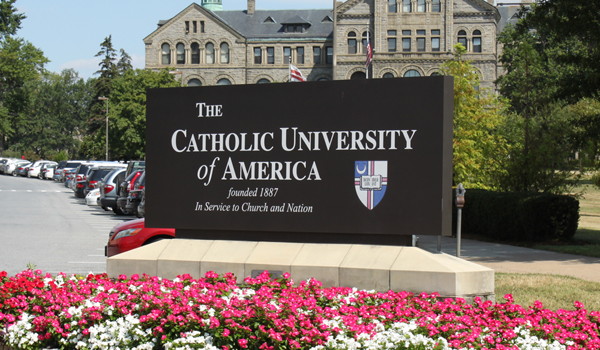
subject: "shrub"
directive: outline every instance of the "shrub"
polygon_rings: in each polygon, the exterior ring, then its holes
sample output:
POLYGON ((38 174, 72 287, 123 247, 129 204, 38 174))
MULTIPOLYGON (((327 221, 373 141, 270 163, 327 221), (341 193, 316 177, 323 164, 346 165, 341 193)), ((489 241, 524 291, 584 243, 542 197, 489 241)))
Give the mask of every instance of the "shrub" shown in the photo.
MULTIPOLYGON (((465 194, 465 205, 462 212, 462 232, 479 235, 502 241, 515 241, 540 242, 557 239, 567 240, 573 237, 577 229, 579 217, 579 201, 571 196, 532 192, 497 192, 474 189, 468 189, 465 194)), ((456 227, 456 208, 454 208, 453 222, 453 231, 456 227)))

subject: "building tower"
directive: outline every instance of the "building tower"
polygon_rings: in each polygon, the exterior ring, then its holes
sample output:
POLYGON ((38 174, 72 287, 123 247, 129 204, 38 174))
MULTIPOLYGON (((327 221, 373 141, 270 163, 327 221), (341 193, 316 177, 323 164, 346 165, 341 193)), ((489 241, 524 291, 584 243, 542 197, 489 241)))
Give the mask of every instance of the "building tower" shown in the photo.
POLYGON ((201 2, 201 6, 211 11, 221 11, 223 10, 222 5, 222 0, 202 0, 201 2))

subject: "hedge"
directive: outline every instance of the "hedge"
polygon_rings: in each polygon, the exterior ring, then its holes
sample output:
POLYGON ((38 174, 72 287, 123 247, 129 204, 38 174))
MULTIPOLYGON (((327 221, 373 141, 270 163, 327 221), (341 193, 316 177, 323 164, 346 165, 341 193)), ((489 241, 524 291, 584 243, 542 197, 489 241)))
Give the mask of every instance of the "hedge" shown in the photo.
MULTIPOLYGON (((506 241, 540 242, 557 239, 564 240, 572 239, 577 229, 579 217, 579 201, 571 196, 532 192, 497 192, 474 189, 468 189, 465 194, 465 205, 462 211, 462 232, 466 234, 474 234, 491 238, 495 240, 506 241)), ((456 232, 456 207, 453 205, 453 232, 456 232)))

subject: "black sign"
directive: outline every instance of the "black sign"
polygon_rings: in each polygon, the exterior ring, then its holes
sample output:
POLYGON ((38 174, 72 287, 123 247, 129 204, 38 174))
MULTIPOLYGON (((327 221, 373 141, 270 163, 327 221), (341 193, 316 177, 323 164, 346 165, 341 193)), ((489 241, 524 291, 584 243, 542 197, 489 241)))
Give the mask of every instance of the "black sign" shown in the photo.
POLYGON ((334 241, 351 243, 357 240, 343 237, 366 237, 365 242, 376 236, 449 235, 451 222, 452 116, 453 101, 451 77, 376 79, 370 80, 197 87, 148 90, 147 99, 147 190, 146 226, 175 228, 188 236, 252 239, 306 241, 320 241, 316 236, 336 237, 334 241))

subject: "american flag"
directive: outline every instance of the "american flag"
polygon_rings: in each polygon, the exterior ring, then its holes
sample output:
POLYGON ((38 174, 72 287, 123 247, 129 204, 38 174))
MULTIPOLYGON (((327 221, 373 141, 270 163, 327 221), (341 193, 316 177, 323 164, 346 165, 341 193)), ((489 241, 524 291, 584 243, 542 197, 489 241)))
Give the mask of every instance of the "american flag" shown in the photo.
POLYGON ((371 62, 372 58, 372 49, 368 32, 367 33, 367 46, 366 50, 367 52, 366 67, 368 68, 371 62))
POLYGON ((307 80, 306 79, 302 74, 298 68, 291 64, 290 65, 290 81, 304 82, 307 80))

